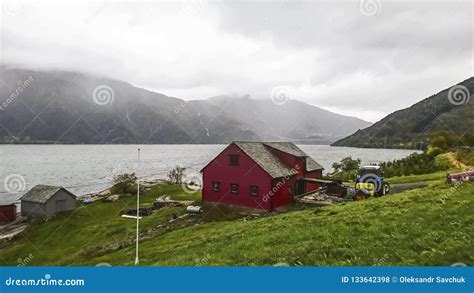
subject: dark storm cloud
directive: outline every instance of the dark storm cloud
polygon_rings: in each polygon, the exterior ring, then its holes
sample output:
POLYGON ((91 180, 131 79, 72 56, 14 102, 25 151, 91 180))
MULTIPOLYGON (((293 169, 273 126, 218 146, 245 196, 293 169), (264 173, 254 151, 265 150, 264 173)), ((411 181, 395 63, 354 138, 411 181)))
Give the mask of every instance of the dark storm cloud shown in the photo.
POLYGON ((282 1, 228 1, 219 2, 194 0, 181 2, 78 2, 70 3, 38 1, 26 3, 18 15, 2 15, 2 51, 4 62, 47 68, 59 68, 87 71, 124 80, 140 86, 185 99, 202 98, 223 94, 250 95, 257 98, 268 98, 273 87, 286 86, 291 89, 293 98, 336 111, 374 121, 393 111, 410 105, 472 75, 473 60, 472 55, 473 17, 472 2, 412 2, 364 0, 375 4, 375 11, 361 10, 360 1, 306 1, 302 2, 282 1))

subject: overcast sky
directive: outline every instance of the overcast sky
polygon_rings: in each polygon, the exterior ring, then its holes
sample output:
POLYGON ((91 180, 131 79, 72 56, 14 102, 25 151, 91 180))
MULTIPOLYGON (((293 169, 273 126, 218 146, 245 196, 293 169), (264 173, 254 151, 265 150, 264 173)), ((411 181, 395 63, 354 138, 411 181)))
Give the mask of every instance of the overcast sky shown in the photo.
POLYGON ((473 75, 473 5, 471 1, 425 1, 411 2, 375 0, 360 1, 213 1, 197 0, 168 2, 160 1, 91 1, 44 1, 0 0, 2 4, 1 25, 1 59, 3 63, 20 65, 38 69, 54 68, 83 71, 128 81, 134 85, 187 100, 202 99, 218 95, 249 95, 256 98, 269 98, 274 87, 282 86, 290 90, 292 99, 299 100, 339 113, 358 117, 373 122, 396 110, 401 109, 473 75))

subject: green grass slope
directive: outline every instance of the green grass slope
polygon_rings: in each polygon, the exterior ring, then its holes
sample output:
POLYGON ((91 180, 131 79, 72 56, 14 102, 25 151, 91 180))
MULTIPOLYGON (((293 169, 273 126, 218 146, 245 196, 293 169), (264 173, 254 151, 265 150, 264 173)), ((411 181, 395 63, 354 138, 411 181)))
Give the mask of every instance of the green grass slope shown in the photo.
MULTIPOLYGON (((0 265, 18 265, 22 259, 28 258, 28 265, 69 265, 78 260, 86 260, 99 250, 109 246, 114 247, 117 243, 121 244, 133 241, 136 227, 136 220, 121 218, 121 211, 128 209, 134 209, 136 205, 136 196, 124 196, 118 201, 109 203, 95 202, 89 205, 80 205, 75 211, 61 214, 52 219, 33 224, 15 241, 7 243, 0 249, 0 265)), ((182 191, 181 186, 167 185, 161 185, 154 188, 145 195, 140 197, 141 207, 151 207, 155 199, 163 194, 178 200, 195 200, 200 198, 200 194, 189 194, 182 191)), ((174 214, 179 215, 185 213, 185 207, 176 207, 174 208, 164 208, 154 213, 150 216, 144 217, 140 222, 140 226, 143 233, 170 219, 174 214)))
MULTIPOLYGON (((460 262, 474 266, 473 236, 474 232, 474 183, 465 183, 456 188, 446 186, 440 180, 429 187, 375 199, 319 208, 312 207, 304 210, 269 216, 249 221, 238 220, 206 223, 185 227, 168 228, 140 242, 141 265, 273 265, 277 264, 300 265, 449 265, 460 262)), ((119 218, 117 214, 122 205, 133 205, 133 197, 115 203, 115 208, 105 203, 95 203, 80 209, 73 214, 66 214, 42 224, 31 226, 22 237, 0 251, 0 260, 3 265, 17 265, 17 259, 32 254, 31 265, 94 265, 105 262, 114 265, 132 265, 134 260, 134 244, 130 243, 100 252, 104 244, 112 245, 124 239, 133 238, 134 221, 119 218)), ((164 210, 144 219, 142 223, 144 231, 163 222, 173 210, 164 210)), ((152 194, 145 197, 149 203, 156 195, 165 193, 183 196, 175 187, 157 187, 152 194)))

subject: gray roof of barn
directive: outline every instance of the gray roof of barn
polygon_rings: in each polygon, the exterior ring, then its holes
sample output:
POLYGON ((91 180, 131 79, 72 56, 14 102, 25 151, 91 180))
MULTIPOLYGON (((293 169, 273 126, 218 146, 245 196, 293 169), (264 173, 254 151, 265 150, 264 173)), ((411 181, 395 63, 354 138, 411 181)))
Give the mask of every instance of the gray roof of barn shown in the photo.
POLYGON ((308 156, 307 158, 306 156, 306 167, 307 171, 312 171, 325 169, 319 163, 315 161, 312 157, 308 156))
POLYGON ((255 142, 234 142, 239 148, 249 156, 263 169, 274 178, 276 178, 294 175, 298 173, 298 171, 290 168, 268 150, 263 143, 255 142))
POLYGON ((299 157, 305 157, 306 159, 306 171, 312 171, 325 169, 311 157, 308 155, 292 142, 264 142, 264 144, 268 146, 286 153, 299 157))
POLYGON ((264 142, 264 144, 273 148, 292 155, 299 157, 304 157, 309 156, 305 153, 298 147, 293 143, 291 142, 264 142))
POLYGON ((306 154, 294 144, 289 142, 274 142, 270 143, 254 142, 234 142, 239 148, 253 159, 257 164, 274 178, 296 175, 298 171, 288 166, 272 153, 268 148, 269 147, 288 153, 295 156, 306 158, 307 172, 324 168, 306 154))
POLYGON ((59 191, 62 190, 71 195, 75 198, 76 196, 64 188, 59 186, 39 185, 34 186, 34 187, 21 197, 21 200, 24 201, 34 202, 41 203, 45 203, 59 191))

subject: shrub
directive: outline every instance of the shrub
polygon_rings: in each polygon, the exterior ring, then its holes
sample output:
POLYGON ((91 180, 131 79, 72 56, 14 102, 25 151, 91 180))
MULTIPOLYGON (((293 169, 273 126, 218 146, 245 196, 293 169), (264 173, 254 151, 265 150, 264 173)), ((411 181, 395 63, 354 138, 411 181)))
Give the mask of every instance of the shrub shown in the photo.
POLYGON ((442 149, 438 147, 434 147, 430 146, 429 148, 428 146, 427 152, 426 150, 428 156, 433 157, 434 157, 442 153, 443 152, 442 149))
POLYGON ((447 170, 451 168, 452 166, 452 165, 448 157, 444 155, 440 155, 435 157, 435 164, 437 169, 440 170, 447 170))
POLYGON ((431 156, 426 153, 413 153, 407 157, 399 160, 395 160, 390 162, 385 162, 380 165, 383 169, 386 177, 402 176, 415 175, 427 174, 439 171, 447 170, 452 166, 448 159, 442 156, 431 156))
POLYGON ((114 185, 110 189, 112 194, 122 194, 126 193, 135 194, 137 193, 136 182, 137 182, 137 178, 135 173, 126 173, 114 176, 113 181, 114 185), (132 188, 135 187, 135 189, 132 188))
POLYGON ((167 176, 170 182, 173 183, 177 184, 181 184, 184 177, 186 168, 181 168, 183 167, 176 166, 175 168, 168 172, 167 176))

